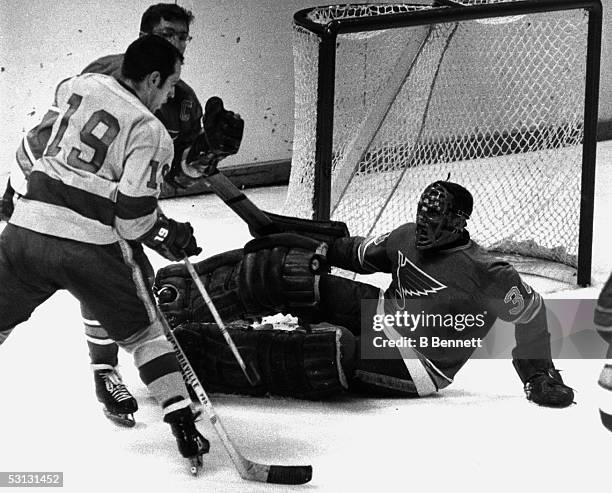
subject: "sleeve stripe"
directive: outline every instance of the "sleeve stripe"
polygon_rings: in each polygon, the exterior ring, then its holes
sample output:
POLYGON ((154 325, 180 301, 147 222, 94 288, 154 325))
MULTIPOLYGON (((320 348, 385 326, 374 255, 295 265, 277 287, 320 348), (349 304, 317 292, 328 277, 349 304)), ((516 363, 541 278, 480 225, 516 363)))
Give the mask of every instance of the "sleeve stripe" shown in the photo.
POLYGON ((364 270, 375 272, 378 271, 376 267, 365 260, 365 256, 368 248, 378 237, 371 237, 366 239, 359 245, 358 250, 358 257, 359 263, 364 270))
POLYGON ((118 192, 115 211, 117 218, 124 220, 131 220, 140 218, 151 214, 157 210, 157 199, 155 196, 133 197, 118 192))
POLYGON ((518 317, 510 323, 519 324, 524 324, 528 323, 536 317, 540 310, 543 306, 541 296, 537 293, 534 292, 534 295, 530 301, 528 305, 518 317))
POLYGON ((22 171, 25 176, 28 177, 32 170, 35 161, 28 148, 27 143, 24 138, 17 150, 16 155, 16 161, 19 167, 22 171))
POLYGON ((597 304, 594 311, 594 321, 597 330, 608 332, 612 332, 612 309, 597 304))
POLYGON ((38 158, 35 156, 30 146, 28 138, 27 137, 23 139, 22 143, 23 149, 25 152, 28 158, 32 164, 33 165, 38 158))

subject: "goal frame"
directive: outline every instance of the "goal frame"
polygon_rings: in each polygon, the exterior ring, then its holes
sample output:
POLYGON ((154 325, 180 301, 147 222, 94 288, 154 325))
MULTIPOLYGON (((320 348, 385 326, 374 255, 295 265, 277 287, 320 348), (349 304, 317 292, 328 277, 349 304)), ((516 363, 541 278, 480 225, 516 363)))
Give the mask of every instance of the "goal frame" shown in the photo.
POLYGON ((582 145, 582 154, 578 246, 577 285, 588 286, 591 281, 594 199, 601 46, 602 18, 601 0, 521 0, 512 2, 457 6, 433 6, 429 9, 356 18, 335 19, 323 25, 312 21, 307 17, 313 8, 299 10, 294 15, 294 23, 319 37, 318 53, 316 139, 315 147, 313 209, 314 219, 329 220, 331 215, 333 133, 336 62, 336 41, 339 34, 418 26, 529 14, 576 10, 588 11, 587 44, 584 107, 584 135, 582 145))

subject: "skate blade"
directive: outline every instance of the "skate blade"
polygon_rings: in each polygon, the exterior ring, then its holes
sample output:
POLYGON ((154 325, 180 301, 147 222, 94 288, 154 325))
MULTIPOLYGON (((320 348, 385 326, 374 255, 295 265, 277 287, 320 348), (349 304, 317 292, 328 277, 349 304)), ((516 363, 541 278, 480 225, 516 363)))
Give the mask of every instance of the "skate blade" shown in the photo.
POLYGON ((198 456, 196 457, 190 458, 190 472, 193 476, 197 476, 203 466, 203 463, 202 456, 198 456))
POLYGON ((120 426, 129 428, 134 427, 136 423, 134 418, 132 414, 119 414, 113 413, 104 408, 103 411, 106 417, 111 421, 116 424, 120 426))

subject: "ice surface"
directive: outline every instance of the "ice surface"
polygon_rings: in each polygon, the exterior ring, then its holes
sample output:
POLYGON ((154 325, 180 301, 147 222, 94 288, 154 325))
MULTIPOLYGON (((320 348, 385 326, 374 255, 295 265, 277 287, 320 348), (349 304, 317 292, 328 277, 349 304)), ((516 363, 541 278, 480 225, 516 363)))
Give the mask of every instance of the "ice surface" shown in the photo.
MULTIPOLYGON (((473 360, 458 373, 455 383, 435 397, 423 399, 372 399, 347 396, 326 402, 315 403, 290 400, 213 395, 212 401, 227 430, 245 456, 262 463, 312 464, 315 472, 309 485, 292 487, 244 482, 238 475, 205 416, 198 426, 211 441, 211 449, 199 478, 190 477, 186 461, 179 456, 168 425, 161 421, 161 412, 143 386, 128 354, 120 352, 120 364, 124 379, 139 401, 138 424, 134 429, 120 429, 105 419, 95 398, 89 360, 77 303, 67 293, 58 293, 36 311, 30 320, 18 327, 0 350, 0 388, 2 392, 0 428, 0 462, 2 471, 63 471, 65 492, 263 492, 294 491, 340 492, 443 491, 499 492, 534 491, 572 492, 607 488, 609 481, 609 446, 612 436, 599 424, 596 381, 602 362, 598 360, 557 360, 567 383, 575 388, 577 405, 564 410, 540 408, 527 402, 510 360, 473 360)), ((161 205, 169 217, 191 221, 204 252, 197 260, 228 249, 241 247, 250 237, 243 223, 214 195, 165 200, 161 205)), ((530 278, 530 282, 549 297, 596 297, 612 266, 608 214, 612 186, 612 142, 599 145, 594 246, 594 287, 585 289, 553 284, 542 278, 530 278)), ((277 212, 282 208, 286 187, 247 190, 249 197, 262 208, 277 212)), ((153 252, 149 256, 156 269, 168 263, 153 252)))

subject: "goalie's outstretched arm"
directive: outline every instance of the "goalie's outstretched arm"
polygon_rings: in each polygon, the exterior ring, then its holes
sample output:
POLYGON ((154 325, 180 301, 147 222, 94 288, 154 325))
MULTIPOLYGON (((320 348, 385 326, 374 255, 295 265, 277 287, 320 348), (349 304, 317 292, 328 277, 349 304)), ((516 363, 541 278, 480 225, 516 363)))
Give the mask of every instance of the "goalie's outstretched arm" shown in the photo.
POLYGON ((388 234, 379 236, 366 238, 358 236, 345 237, 337 239, 331 244, 327 255, 329 264, 344 269, 363 274, 369 274, 377 272, 391 272, 391 263, 387 254, 386 241, 388 234))

